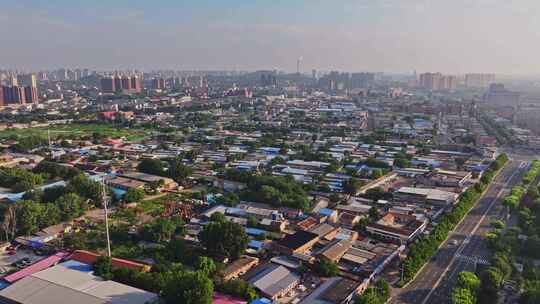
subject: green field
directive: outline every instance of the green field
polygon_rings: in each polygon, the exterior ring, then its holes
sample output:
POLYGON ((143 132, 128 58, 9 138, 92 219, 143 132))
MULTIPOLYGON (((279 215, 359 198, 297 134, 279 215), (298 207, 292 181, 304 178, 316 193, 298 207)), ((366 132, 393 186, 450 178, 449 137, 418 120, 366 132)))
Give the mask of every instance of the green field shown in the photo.
POLYGON ((124 137, 131 141, 136 141, 143 140, 150 137, 151 132, 147 130, 139 128, 117 128, 111 125, 105 124, 69 124, 67 125, 54 125, 47 128, 43 127, 33 128, 27 128, 19 129, 17 128, 1 130, 0 133, 0 139, 15 136, 20 137, 33 136, 33 135, 45 137, 47 136, 47 129, 51 130, 50 131, 51 138, 62 137, 70 137, 91 136, 95 133, 98 133, 107 137, 115 138, 124 137))

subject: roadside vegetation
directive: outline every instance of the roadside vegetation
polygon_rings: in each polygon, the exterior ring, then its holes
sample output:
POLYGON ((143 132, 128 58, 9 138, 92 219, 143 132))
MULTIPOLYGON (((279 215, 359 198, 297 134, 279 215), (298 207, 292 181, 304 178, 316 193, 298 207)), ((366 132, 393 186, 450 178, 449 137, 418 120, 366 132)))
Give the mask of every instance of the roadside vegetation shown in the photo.
POLYGON ((412 244, 403 265, 403 280, 397 283, 402 286, 413 279, 417 273, 431 258, 435 254, 442 242, 446 239, 448 235, 476 203, 485 189, 491 182, 495 175, 505 164, 509 158, 503 153, 492 163, 490 167, 483 175, 481 180, 467 190, 460 196, 459 201, 454 209, 450 213, 443 215, 434 229, 431 234, 420 239, 416 243, 412 244))

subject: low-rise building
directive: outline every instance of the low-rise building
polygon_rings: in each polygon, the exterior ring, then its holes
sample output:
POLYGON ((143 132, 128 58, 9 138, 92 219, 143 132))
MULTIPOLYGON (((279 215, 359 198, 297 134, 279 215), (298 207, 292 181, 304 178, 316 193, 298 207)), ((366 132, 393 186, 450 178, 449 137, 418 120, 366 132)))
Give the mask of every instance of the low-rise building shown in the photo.
POLYGON ((366 227, 366 231, 375 237, 393 242, 399 244, 405 244, 411 241, 422 233, 427 225, 427 219, 419 220, 414 216, 406 214, 388 212, 388 213, 375 223, 370 224, 366 227))
POLYGON ((288 255, 298 254, 302 254, 311 249, 319 240, 319 236, 318 234, 306 231, 300 230, 292 234, 288 235, 281 239, 274 245, 274 249, 278 252, 288 255))
POLYGON ((125 178, 142 182, 146 183, 162 181, 163 185, 161 186, 165 189, 174 189, 178 187, 178 185, 173 179, 165 177, 154 175, 138 172, 125 172, 117 175, 124 178, 125 178))
POLYGON ((273 300, 275 300, 283 296, 293 289, 299 284, 301 279, 299 275, 280 265, 270 264, 266 267, 261 268, 259 272, 254 274, 248 281, 250 284, 264 296, 273 300))
POLYGON ((318 258, 325 258, 335 262, 338 262, 344 254, 348 251, 351 246, 351 241, 347 240, 336 240, 330 243, 317 253, 318 258))
POLYGON ((135 189, 144 189, 144 188, 146 184, 147 183, 136 180, 126 178, 122 177, 112 177, 114 178, 109 178, 105 180, 105 182, 108 186, 124 190, 135 189))
POLYGON ((257 265, 259 261, 259 259, 255 257, 243 256, 241 257, 225 267, 221 272, 221 275, 224 281, 228 281, 237 278, 245 273, 257 265))
POLYGON ((35 304, 48 304, 67 303, 90 304, 137 304, 158 303, 158 295, 152 293, 110 280, 105 280, 93 274, 93 267, 89 264, 73 261, 68 261, 33 274, 22 279, 0 291, 0 303, 35 304))
POLYGON ((431 204, 443 206, 455 204, 454 203, 458 200, 459 194, 452 192, 437 189, 429 188, 400 187, 394 194, 394 199, 400 201, 410 202, 414 203, 431 204))

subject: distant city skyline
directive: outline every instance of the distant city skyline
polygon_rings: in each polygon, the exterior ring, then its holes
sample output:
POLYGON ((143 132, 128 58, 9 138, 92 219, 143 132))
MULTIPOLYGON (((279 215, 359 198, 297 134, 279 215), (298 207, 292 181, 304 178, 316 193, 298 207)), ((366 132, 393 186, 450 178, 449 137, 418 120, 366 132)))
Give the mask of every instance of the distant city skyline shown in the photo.
POLYGON ((143 1, 127 0, 80 2, 64 0, 51 1, 23 0, 3 3, 0 12, 0 30, 2 45, 0 68, 31 70, 52 69, 60 67, 84 67, 100 70, 128 69, 217 70, 246 70, 275 69, 295 72, 300 56, 302 73, 310 74, 312 69, 324 71, 332 70, 407 73, 429 71, 456 74, 483 72, 502 74, 540 74, 540 63, 539 20, 540 2, 531 0, 515 1, 493 0, 409 0, 345 0, 341 1, 307 0, 228 0, 143 1))

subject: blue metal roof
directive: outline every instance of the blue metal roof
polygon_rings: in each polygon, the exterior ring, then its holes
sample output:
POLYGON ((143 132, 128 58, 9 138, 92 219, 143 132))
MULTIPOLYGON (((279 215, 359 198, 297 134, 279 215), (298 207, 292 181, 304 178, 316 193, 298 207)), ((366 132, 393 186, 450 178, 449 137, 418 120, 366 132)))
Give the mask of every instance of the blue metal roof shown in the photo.
POLYGON ((319 210, 319 214, 323 215, 327 215, 327 216, 332 214, 334 211, 334 210, 327 208, 322 208, 319 210))
POLYGON ((253 248, 259 250, 262 248, 263 244, 262 242, 254 240, 250 240, 249 244, 248 242, 248 247, 251 248, 253 248))
POLYGON ((254 228, 246 228, 245 230, 248 235, 256 235, 254 236, 265 235, 266 233, 266 231, 260 229, 254 228))
POLYGON ((266 298, 259 298, 261 299, 257 299, 251 302, 250 304, 272 304, 272 301, 266 298))

